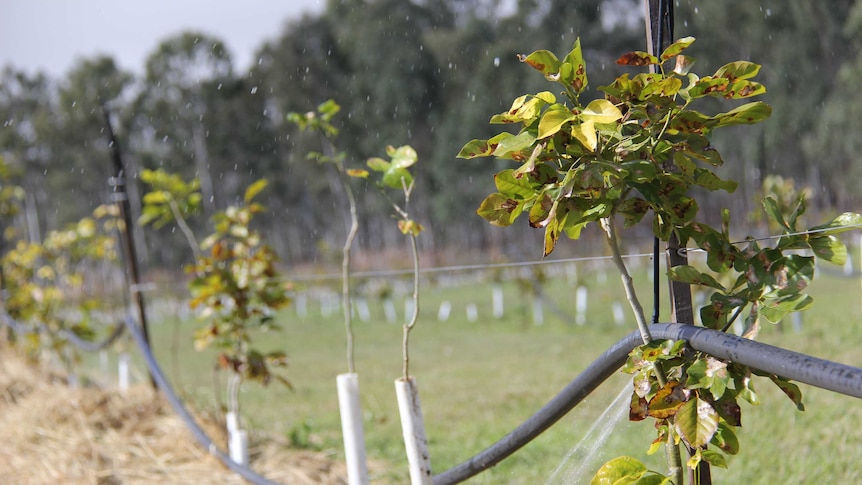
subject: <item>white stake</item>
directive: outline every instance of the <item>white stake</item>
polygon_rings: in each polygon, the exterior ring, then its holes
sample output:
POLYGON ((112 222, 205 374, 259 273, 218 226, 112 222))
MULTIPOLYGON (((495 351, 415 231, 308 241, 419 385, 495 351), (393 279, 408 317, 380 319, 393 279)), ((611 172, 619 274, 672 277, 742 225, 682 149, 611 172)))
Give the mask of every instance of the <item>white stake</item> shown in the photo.
POLYGON ((337 375, 337 388, 348 476, 348 485, 367 485, 369 481, 367 467, 361 405, 359 395, 359 382, 357 373, 348 373, 337 375))
POLYGON ((477 305, 471 303, 466 306, 466 312, 467 318, 469 322, 474 322, 478 320, 478 314, 477 305))
POLYGON ((129 359, 129 353, 124 352, 119 355, 118 362, 118 382, 119 390, 124 392, 128 390, 130 384, 129 359))
POLYGON ((451 309, 451 303, 445 300, 441 302, 438 312, 438 321, 447 321, 450 315, 451 309))
POLYGON ((402 378, 395 380, 396 392, 405 446, 409 467, 409 473, 412 485, 432 485, 432 473, 430 459, 418 391, 415 378, 410 377, 407 381, 402 378))
POLYGON ((543 312, 543 301, 540 295, 535 295, 533 299, 533 303, 532 307, 533 311, 533 319, 534 325, 543 325, 544 321, 543 312))
POLYGON ((99 360, 100 370, 103 376, 107 376, 109 371, 108 366, 108 354, 106 350, 99 350, 99 360))
POLYGON ((385 317, 388 323, 396 323, 397 317, 396 310, 394 304, 391 299, 387 299, 383 301, 383 305, 385 317))
POLYGON ((492 290, 492 294, 493 316, 498 319, 502 318, 504 314, 504 307, 503 292, 502 287, 495 285, 492 290))
POLYGON ((366 322, 370 321, 370 311, 367 302, 366 298, 357 298, 355 301, 355 308, 361 321, 366 322))
POLYGON ((577 287, 576 296, 576 324, 580 325, 584 325, 586 321, 587 302, 588 292, 587 288, 583 286, 577 287))
POLYGON ((612 305, 612 310, 615 323, 619 326, 623 325, 625 322, 624 309, 622 303, 618 301, 614 301, 612 305))
POLYGON ((307 313, 307 298, 304 293, 296 296, 295 303, 296 312, 298 317, 302 318, 306 317, 307 313))

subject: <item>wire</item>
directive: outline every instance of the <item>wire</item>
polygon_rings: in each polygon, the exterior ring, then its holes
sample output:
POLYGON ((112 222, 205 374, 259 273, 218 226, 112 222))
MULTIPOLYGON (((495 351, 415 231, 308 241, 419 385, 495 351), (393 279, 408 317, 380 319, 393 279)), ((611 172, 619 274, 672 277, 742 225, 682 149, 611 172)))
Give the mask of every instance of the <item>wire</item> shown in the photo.
MULTIPOLYGON (((518 262, 446 266, 440 267, 420 268, 419 273, 424 274, 489 269, 510 268, 579 262, 611 260, 612 256, 598 256, 594 257, 584 257, 549 260, 518 262)), ((365 278, 410 275, 414 274, 412 270, 406 269, 404 270, 389 270, 358 272, 352 273, 351 277, 365 278)), ((341 274, 323 274, 321 275, 301 275, 284 278, 293 281, 311 281, 341 278, 341 274)), ((621 256, 625 259, 633 258, 652 257, 652 253, 635 253, 621 256)))

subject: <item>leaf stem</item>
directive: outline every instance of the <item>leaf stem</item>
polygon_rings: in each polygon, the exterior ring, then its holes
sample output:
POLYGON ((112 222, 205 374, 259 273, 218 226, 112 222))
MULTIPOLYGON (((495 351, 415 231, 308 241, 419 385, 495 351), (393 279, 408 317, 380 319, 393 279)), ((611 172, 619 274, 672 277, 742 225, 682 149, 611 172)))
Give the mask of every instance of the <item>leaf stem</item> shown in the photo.
MULTIPOLYGON (((350 224, 342 252, 342 307, 346 338, 346 354, 349 373, 355 373, 355 358, 354 343, 355 337, 352 322, 352 310, 350 284, 351 249, 358 231, 357 203, 354 194, 347 180, 346 170, 343 161, 339 158, 335 163, 338 174, 339 181, 348 201, 350 220, 350 224)), ((324 149, 331 160, 336 161, 335 147, 329 138, 324 137, 324 149)))
POLYGON ((648 344, 653 340, 645 318, 643 308, 637 296, 632 279, 622 258, 614 224, 611 216, 600 220, 606 236, 606 240, 610 248, 612 255, 612 259, 620 274, 628 301, 635 315, 637 326, 644 344, 648 344))

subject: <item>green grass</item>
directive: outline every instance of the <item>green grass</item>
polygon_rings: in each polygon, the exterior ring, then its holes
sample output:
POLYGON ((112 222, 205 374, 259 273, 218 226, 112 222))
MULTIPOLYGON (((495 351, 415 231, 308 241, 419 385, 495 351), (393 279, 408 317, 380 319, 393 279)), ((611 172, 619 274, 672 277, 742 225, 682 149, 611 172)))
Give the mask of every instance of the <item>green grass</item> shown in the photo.
MULTIPOLYGON (((588 323, 582 327, 561 319, 546 308, 544 325, 532 325, 528 297, 519 297, 517 284, 505 283, 506 316, 498 321, 491 317, 491 284, 483 283, 444 288, 428 282, 423 289, 420 320, 412 336, 411 373, 417 376, 434 471, 439 472, 457 464, 496 441, 536 411, 597 356, 635 326, 619 327, 612 322, 611 302, 623 299, 618 279, 609 270, 606 283, 599 282, 595 271, 582 266, 577 269, 591 291, 588 323), (437 321, 438 306, 444 299, 453 305, 449 321, 437 321), (464 309, 469 302, 478 305, 479 321, 468 323, 464 309)), ((763 404, 743 407, 742 453, 730 459, 730 470, 713 470, 716 483, 856 483, 862 481, 862 401, 803 386, 807 411, 802 413, 770 383, 762 379, 757 385, 763 404)), ((279 316, 285 330, 257 336, 260 349, 281 348, 288 351, 293 392, 273 383, 268 389, 255 384, 245 385, 241 398, 242 413, 252 429, 292 436, 301 444, 317 448, 343 459, 334 376, 346 371, 343 329, 340 314, 320 318, 318 305, 309 300, 309 315, 300 319, 291 308, 279 316)), ((370 300, 372 321, 356 321, 356 366, 359 373, 368 457, 379 465, 372 482, 383 484, 408 482, 393 382, 401 373, 401 325, 386 323, 380 303, 370 300)), ((760 341, 862 367, 859 280, 819 275, 811 288, 816 307, 805 314, 802 332, 794 332, 790 325, 763 327, 760 341)), ((511 483, 520 484, 544 483, 561 464, 565 470, 557 476, 564 477, 583 457, 568 455, 626 384, 627 376, 620 375, 603 386, 544 435, 491 470, 467 482, 473 484, 511 483)), ((212 352, 195 353, 190 342, 195 322, 181 324, 180 390, 198 406, 213 407, 212 352)), ((623 454, 634 455, 658 471, 665 468, 661 454, 647 456, 645 452, 654 434, 651 424, 624 421, 615 424, 597 459, 585 466, 589 477, 604 460, 623 454)), ((169 351, 174 322, 165 321, 152 324, 152 344, 169 377, 173 375, 169 351)), ((574 317, 575 287, 562 278, 549 280, 544 291, 562 310, 574 317)), ((636 276, 645 306, 650 305, 646 273, 638 270, 636 276)), ((403 299, 395 303, 403 319, 403 299)))

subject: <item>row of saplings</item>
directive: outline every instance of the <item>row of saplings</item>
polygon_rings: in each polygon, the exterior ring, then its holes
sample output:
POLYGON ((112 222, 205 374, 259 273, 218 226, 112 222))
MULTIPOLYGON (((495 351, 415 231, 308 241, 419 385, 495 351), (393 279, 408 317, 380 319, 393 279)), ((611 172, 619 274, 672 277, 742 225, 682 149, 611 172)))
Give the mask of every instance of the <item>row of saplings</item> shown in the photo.
MULTIPOLYGON (((737 323, 746 338, 755 338, 761 321, 779 322, 787 313, 807 309, 813 300, 803 292, 814 275, 815 257, 843 265, 848 252, 836 235, 862 224, 861 215, 846 212, 820 227, 800 229, 805 197, 766 197, 762 205, 780 236, 768 248, 751 238, 738 242, 730 237, 730 212, 722 209, 720 229, 700 222, 696 188, 734 192, 738 183, 722 178, 713 170, 724 162, 709 140, 710 132, 721 127, 761 122, 772 112, 764 102, 749 102, 710 116, 694 109, 701 98, 746 99, 765 93, 765 86, 753 80, 761 66, 745 61, 729 62, 711 75, 700 77, 690 71, 694 60, 683 53, 695 40, 687 37, 670 45, 659 57, 637 51, 620 56, 618 65, 653 67, 654 73, 622 74, 611 85, 599 87, 605 97, 585 102, 580 99, 589 84, 579 41, 562 60, 546 50, 519 57, 555 85, 560 94, 545 91, 516 98, 508 111, 492 116, 491 123, 517 127, 487 140, 470 140, 459 153, 460 159, 493 156, 516 164, 494 176, 497 191, 486 197, 476 212, 494 225, 507 226, 525 214, 531 226, 544 230, 544 255, 551 253, 562 233, 575 240, 591 222, 599 225, 618 269, 644 345, 634 350, 623 370, 634 375, 630 417, 637 420, 654 417, 657 436, 649 452, 666 449, 669 475, 649 470, 637 459, 622 456, 600 467, 592 483, 682 484, 684 468, 696 469, 703 464, 726 466, 725 454, 736 454, 740 448, 734 430, 740 423, 739 399, 755 401, 750 368, 686 350, 682 342, 654 341, 620 251, 619 227, 636 225, 649 213, 656 238, 682 246, 692 245, 707 251, 706 268, 680 265, 669 270, 671 280, 706 287, 713 292, 699 314, 705 327, 727 332, 737 323), (680 443, 690 451, 684 466, 679 453, 680 443)), ((191 304, 203 321, 195 336, 195 348, 218 347, 218 364, 231 371, 228 383, 228 420, 232 460, 247 463, 246 434, 241 428, 238 395, 243 381, 288 381, 272 369, 286 365, 284 352, 260 353, 252 348, 251 335, 258 330, 275 328, 274 313, 289 303, 289 285, 276 269, 277 257, 250 223, 263 208, 255 199, 268 183, 262 179, 247 188, 242 203, 213 215, 213 233, 199 242, 186 221, 200 211, 201 197, 196 179, 188 183, 172 173, 146 170, 139 175, 148 188, 139 223, 158 227, 174 223, 186 237, 195 262, 189 266, 191 304)), ((376 177, 375 184, 391 204, 400 231, 407 236, 413 255, 414 283, 412 314, 403 328, 403 371, 396 388, 412 484, 427 484, 433 480, 415 378, 409 375, 409 336, 419 312, 417 238, 423 229, 408 213, 414 181, 409 169, 418 159, 411 146, 387 147, 388 159, 370 158, 365 169, 347 168, 345 154, 336 148, 338 105, 330 99, 308 114, 289 113, 288 120, 321 138, 323 150, 308 157, 334 167, 347 201, 350 220, 342 258, 342 305, 347 347, 347 373, 336 376, 349 483, 368 483, 358 378, 354 363, 350 276, 350 250, 358 230, 357 205, 350 179, 376 177)), ((82 262, 117 258, 112 233, 124 229, 114 206, 103 206, 67 230, 51 232, 40 245, 20 239, 3 258, 2 272, 6 314, 34 330, 19 342, 31 352, 51 349, 69 366, 75 359, 63 335, 94 338, 100 307, 98 300, 86 297, 82 262)), ((15 175, 4 165, 0 217, 15 217, 24 192, 11 182, 15 175)), ((770 378, 801 408, 799 387, 771 374, 770 378)), ((16 240, 13 229, 3 236, 16 240)))

